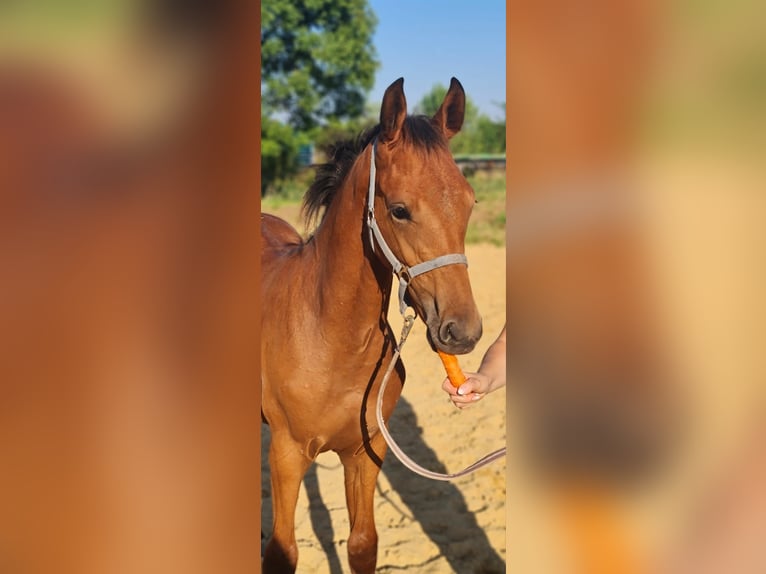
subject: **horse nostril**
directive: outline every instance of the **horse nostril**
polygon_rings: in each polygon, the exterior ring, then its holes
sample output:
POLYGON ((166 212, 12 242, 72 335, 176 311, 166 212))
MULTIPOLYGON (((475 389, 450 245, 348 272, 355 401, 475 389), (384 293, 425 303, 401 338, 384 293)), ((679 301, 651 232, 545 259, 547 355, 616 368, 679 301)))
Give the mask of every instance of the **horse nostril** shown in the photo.
POLYGON ((443 350, 456 354, 460 354, 469 352, 473 349, 481 334, 481 323, 475 326, 469 322, 464 322, 460 320, 453 320, 445 318, 444 322, 439 325, 438 330, 435 334, 438 338, 438 342, 443 350))
POLYGON ((440 331, 440 338, 443 343, 450 343, 456 339, 455 327, 455 322, 449 321, 442 324, 440 331))

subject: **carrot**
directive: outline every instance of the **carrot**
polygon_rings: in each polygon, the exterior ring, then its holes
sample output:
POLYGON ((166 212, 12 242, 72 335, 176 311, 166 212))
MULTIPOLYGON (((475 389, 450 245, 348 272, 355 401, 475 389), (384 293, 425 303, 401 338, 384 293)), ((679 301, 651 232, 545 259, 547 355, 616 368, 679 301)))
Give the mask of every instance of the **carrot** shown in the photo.
POLYGON ((460 367, 456 356, 437 350, 439 356, 443 364, 451 384, 456 388, 460 387, 466 380, 466 378, 460 367))

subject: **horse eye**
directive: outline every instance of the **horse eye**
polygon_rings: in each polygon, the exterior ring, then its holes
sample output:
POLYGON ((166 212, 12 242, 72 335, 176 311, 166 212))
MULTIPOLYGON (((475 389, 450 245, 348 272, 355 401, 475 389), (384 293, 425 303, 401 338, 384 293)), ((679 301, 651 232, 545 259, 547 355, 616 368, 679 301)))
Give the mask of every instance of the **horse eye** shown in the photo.
POLYGON ((410 214, 406 207, 399 205, 393 206, 390 210, 391 215, 398 220, 410 220, 410 214))

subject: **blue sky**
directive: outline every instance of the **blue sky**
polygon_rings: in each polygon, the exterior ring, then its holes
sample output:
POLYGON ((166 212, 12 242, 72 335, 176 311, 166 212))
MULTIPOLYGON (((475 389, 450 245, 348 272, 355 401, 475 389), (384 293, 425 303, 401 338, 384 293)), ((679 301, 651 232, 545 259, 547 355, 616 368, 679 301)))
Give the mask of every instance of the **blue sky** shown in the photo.
POLYGON ((505 0, 370 0, 370 4, 378 19, 374 42, 381 65, 376 74, 375 86, 369 96, 371 101, 379 103, 387 86, 399 77, 404 77, 404 88, 410 110, 434 84, 448 85, 451 77, 455 76, 463 85, 467 94, 482 112, 496 119, 503 116, 495 102, 505 102, 505 0))

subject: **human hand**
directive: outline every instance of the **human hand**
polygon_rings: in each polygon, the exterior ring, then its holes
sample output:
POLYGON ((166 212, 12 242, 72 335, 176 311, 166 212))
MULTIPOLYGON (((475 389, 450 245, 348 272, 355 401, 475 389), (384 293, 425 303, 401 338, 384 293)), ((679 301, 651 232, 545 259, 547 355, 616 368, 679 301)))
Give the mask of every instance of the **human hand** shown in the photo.
POLYGON ((462 409, 470 406, 477 401, 482 399, 491 389, 491 379, 484 374, 471 372, 465 372, 466 380, 459 388, 455 388, 451 383, 448 378, 445 378, 442 385, 443 390, 449 394, 454 405, 458 408, 462 409))

